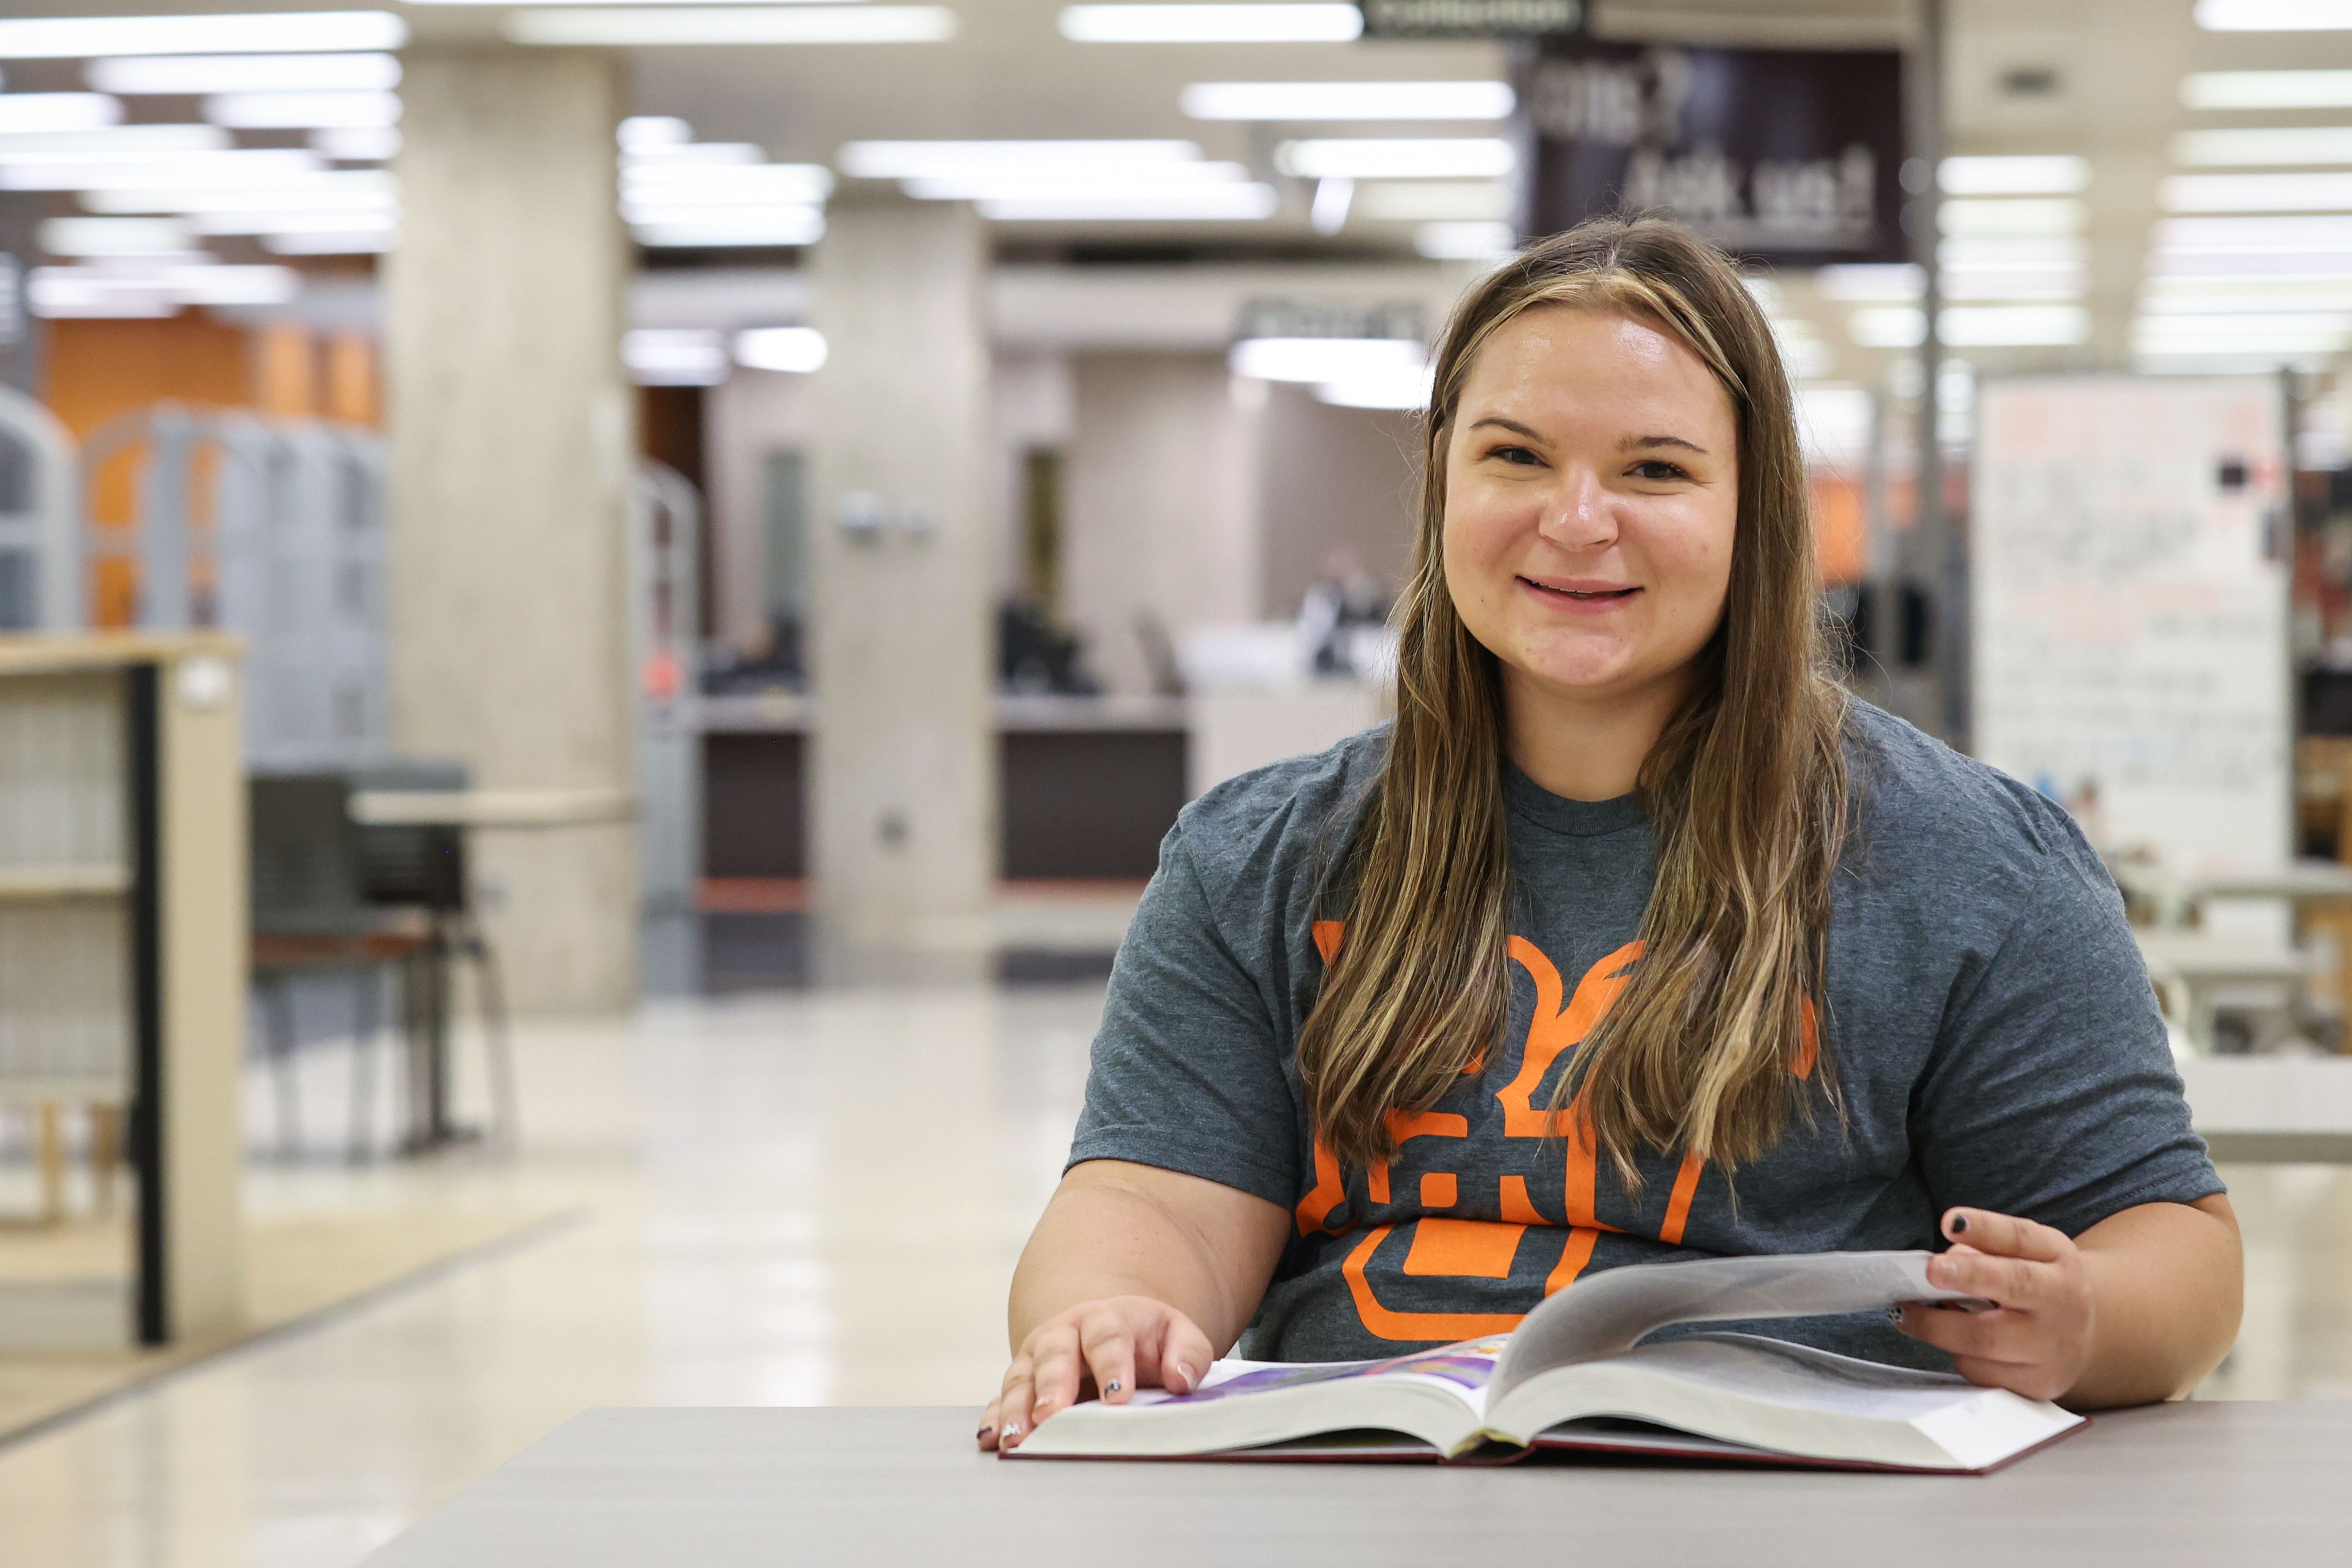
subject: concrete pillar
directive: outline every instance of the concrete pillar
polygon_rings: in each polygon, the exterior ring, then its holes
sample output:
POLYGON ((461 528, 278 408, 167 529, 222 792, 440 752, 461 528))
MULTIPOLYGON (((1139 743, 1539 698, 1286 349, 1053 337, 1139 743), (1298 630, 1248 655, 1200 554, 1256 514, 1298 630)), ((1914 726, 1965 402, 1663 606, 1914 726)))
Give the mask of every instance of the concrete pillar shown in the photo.
POLYGON ((861 952, 978 951, 998 849, 987 408, 986 243, 976 216, 959 204, 836 201, 812 262, 812 312, 830 352, 812 387, 813 709, 810 839, 822 960, 836 973, 856 973, 861 952))
MULTIPOLYGON (((386 374, 393 453, 390 584, 395 736, 404 753, 463 759, 478 788, 593 794, 635 788, 625 531, 634 464, 633 409, 618 353, 629 258, 615 211, 615 130, 624 98, 616 59, 583 51, 414 51, 405 60, 401 244, 386 264, 386 374)), ((474 834, 477 880, 494 892, 486 913, 518 1009, 549 1014, 625 1007, 635 995, 638 885, 635 827, 608 815, 604 821, 474 834)))

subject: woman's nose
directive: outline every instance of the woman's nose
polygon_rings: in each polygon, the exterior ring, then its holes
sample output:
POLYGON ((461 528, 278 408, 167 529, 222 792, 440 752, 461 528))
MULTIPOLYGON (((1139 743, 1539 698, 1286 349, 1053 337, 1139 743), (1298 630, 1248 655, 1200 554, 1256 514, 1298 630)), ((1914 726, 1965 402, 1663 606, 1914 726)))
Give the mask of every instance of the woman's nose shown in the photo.
POLYGON ((1613 542, 1618 531, 1608 494, 1596 474, 1585 469, 1573 469, 1563 473, 1560 491, 1547 507, 1538 531, 1548 540, 1566 549, 1590 549, 1613 542))

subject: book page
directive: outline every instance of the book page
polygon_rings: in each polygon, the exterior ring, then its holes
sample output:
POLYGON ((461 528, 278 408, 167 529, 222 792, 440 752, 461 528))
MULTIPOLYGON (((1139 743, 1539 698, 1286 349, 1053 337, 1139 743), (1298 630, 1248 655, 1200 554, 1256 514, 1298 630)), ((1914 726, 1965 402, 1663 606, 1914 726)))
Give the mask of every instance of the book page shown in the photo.
POLYGON ((1261 1363, 1234 1358, 1215 1362, 1197 1390, 1185 1395, 1157 1389, 1137 1390, 1129 1407, 1157 1405, 1198 1405, 1238 1396, 1336 1383, 1371 1380, 1412 1380, 1438 1384, 1475 1409, 1483 1409, 1485 1393, 1508 1337, 1496 1336, 1405 1356, 1376 1361, 1329 1363, 1261 1363))
POLYGON ((1926 1250, 1765 1256, 1696 1260, 1616 1269, 1588 1277, 1538 1306, 1513 1335, 1489 1385, 1489 1399, 1500 1400, 1517 1384, 1545 1370, 1626 1351, 1649 1333, 1671 1324, 1819 1316, 1881 1309, 1899 1302, 1964 1300, 1964 1295, 1928 1284, 1926 1250))

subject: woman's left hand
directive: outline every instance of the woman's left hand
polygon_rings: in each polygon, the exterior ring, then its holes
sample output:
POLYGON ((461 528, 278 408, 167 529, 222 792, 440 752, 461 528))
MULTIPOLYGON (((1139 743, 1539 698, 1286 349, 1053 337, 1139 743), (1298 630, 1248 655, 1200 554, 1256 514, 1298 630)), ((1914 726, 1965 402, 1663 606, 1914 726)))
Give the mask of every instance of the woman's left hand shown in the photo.
POLYGON ((1952 1208, 1944 1215, 1944 1233, 1952 1245, 1927 1264, 1929 1281, 1994 1303, 1993 1310, 1968 1310, 1916 1302, 1900 1308, 1893 1321, 1901 1332, 1950 1352, 1957 1372, 1977 1384, 2005 1388, 2033 1399, 2057 1399, 2076 1384, 2090 1363, 2094 1347, 2095 1303, 2089 1275, 2076 1244, 2063 1232, 2030 1220, 1973 1208, 1952 1208))

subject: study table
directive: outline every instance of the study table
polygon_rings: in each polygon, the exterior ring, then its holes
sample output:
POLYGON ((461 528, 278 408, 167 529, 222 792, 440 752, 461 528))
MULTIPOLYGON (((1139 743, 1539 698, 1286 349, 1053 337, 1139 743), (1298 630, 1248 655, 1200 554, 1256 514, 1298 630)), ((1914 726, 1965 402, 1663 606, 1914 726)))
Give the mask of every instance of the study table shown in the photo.
POLYGON ((2116 1413, 1990 1477, 1880 1475, 1593 1460, 1482 1468, 1378 1465, 1003 1461, 973 1451, 971 1408, 644 1408, 592 1410, 577 1416, 367 1560, 368 1568, 773 1568, 839 1564, 1055 1568, 1334 1564, 1434 1568, 1475 1562, 1609 1565, 1706 1563, 1981 1568, 1987 1563, 2341 1565, 2352 1552, 2352 1402, 2196 1402, 2116 1413))

